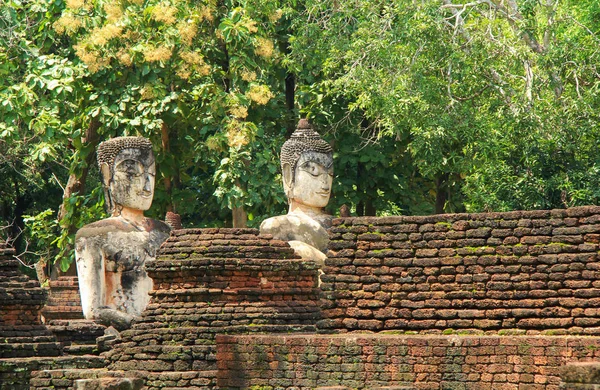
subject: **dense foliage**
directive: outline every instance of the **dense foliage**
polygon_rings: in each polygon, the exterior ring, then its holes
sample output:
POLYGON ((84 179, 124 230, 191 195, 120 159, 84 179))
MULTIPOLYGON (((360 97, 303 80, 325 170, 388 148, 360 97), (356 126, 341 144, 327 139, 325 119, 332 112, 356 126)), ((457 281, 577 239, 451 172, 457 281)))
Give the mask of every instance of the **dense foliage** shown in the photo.
POLYGON ((257 226, 263 219, 286 211, 278 164, 278 150, 300 116, 307 116, 335 147, 335 182, 329 211, 335 214, 341 205, 348 205, 354 215, 387 215, 548 208, 599 203, 600 165, 598 146, 600 6, 592 2, 545 0, 485 0, 469 1, 285 0, 245 1, 221 0, 6 0, 0 7, 0 208, 4 236, 11 237, 28 262, 58 260, 65 269, 72 260, 72 233, 84 224, 105 216, 94 156, 97 143, 112 136, 139 134, 152 139, 159 164, 155 200, 149 215, 162 219, 167 209, 181 213, 185 226, 257 226))

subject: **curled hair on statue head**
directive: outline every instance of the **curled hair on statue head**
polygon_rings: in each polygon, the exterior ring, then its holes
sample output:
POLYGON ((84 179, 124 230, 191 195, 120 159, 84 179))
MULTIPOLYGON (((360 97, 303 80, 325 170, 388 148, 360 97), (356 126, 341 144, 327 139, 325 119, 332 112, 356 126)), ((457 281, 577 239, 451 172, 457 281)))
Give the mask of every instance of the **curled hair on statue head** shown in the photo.
POLYGON ((297 128, 291 136, 283 145, 281 149, 280 157, 284 190, 289 202, 292 200, 292 188, 295 183, 295 174, 298 168, 298 163, 303 156, 309 161, 314 161, 329 168, 333 160, 333 151, 331 147, 313 128, 307 119, 301 119, 298 123, 297 128))
POLYGON ((284 168, 284 165, 288 164, 293 174, 296 171, 298 162, 301 156, 305 153, 320 153, 332 156, 333 151, 331 147, 313 128, 307 119, 301 119, 298 123, 297 128, 288 140, 283 145, 281 149, 280 158, 282 169, 284 168))
POLYGON ((101 175, 107 210, 112 214, 116 209, 110 189, 110 185, 113 179, 115 159, 122 150, 127 149, 136 149, 152 151, 152 144, 149 139, 142 137, 126 136, 124 137, 118 137, 110 139, 99 144, 97 150, 97 160, 101 175))

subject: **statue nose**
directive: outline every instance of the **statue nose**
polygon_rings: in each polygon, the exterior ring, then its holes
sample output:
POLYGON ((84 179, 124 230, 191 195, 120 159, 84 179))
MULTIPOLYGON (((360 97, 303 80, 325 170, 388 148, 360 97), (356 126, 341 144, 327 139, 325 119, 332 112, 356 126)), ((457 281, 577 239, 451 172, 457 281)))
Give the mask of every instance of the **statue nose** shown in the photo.
POLYGON ((145 175, 145 178, 143 190, 147 192, 151 192, 152 190, 151 186, 151 182, 150 175, 145 175))

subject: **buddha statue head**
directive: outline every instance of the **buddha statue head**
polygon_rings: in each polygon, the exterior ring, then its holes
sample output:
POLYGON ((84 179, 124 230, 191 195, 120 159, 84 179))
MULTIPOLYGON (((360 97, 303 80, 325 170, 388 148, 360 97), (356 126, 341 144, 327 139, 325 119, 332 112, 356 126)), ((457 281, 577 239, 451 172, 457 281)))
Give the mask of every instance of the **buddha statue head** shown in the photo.
POLYGON ((124 208, 146 211, 151 207, 154 192, 155 176, 155 160, 152 150, 152 144, 148 139, 141 137, 118 137, 102 142, 98 147, 97 154, 108 211, 114 216, 119 215, 124 208))
POLYGON ((306 119, 301 119, 295 131, 283 145, 281 151, 281 163, 284 189, 290 206, 289 211, 291 212, 297 209, 321 213, 321 209, 326 206, 330 198, 333 175, 333 163, 332 148, 312 127, 306 119))

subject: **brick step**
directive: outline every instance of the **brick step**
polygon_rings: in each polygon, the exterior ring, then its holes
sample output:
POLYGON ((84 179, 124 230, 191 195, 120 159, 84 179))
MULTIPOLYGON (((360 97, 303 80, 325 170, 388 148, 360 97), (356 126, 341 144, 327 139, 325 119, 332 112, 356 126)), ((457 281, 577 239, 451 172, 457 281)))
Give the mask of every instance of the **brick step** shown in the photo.
MULTIPOLYGON (((0 359, 0 388, 14 390, 30 390, 29 380, 33 371, 54 370, 61 368, 86 369, 83 371, 90 371, 91 368, 102 368, 106 365, 106 360, 100 356, 88 355, 83 356, 69 356, 47 357, 35 357, 8 359, 0 359)), ((57 389, 56 386, 51 389, 57 389)))
POLYGON ((58 279, 49 281, 49 285, 51 290, 57 289, 72 289, 79 290, 78 279, 77 277, 62 277, 58 279))
POLYGON ((9 358, 22 358, 38 356, 48 357, 51 356, 60 356, 62 353, 62 345, 57 342, 43 342, 41 343, 22 343, 0 344, 0 359, 9 358))
POLYGON ((3 344, 10 344, 33 343, 42 343, 55 342, 57 341, 55 336, 50 333, 46 335, 32 336, 25 336, 21 337, 17 336, 5 337, 0 337, 0 349, 3 344))
POLYGON ((0 337, 28 337, 43 336, 47 336, 52 334, 46 326, 42 325, 19 325, 11 326, 7 325, 5 326, 0 326, 0 337))
POLYGON ((29 288, 41 289, 39 282, 36 280, 31 279, 26 276, 20 275, 22 276, 16 276, 7 278, 3 278, 0 284, 0 289, 12 289, 21 290, 27 292, 29 288))
POLYGON ((280 304, 276 305, 267 305, 263 304, 249 305, 239 305, 234 308, 233 305, 216 305, 210 306, 202 305, 198 305, 191 308, 187 307, 182 307, 178 308, 168 304, 165 304, 160 307, 154 306, 149 306, 145 312, 145 316, 150 315, 198 315, 229 318, 230 316, 243 315, 261 315, 265 313, 287 313, 310 314, 319 313, 316 301, 314 306, 307 306, 304 301, 301 305, 297 303, 293 305, 280 304))
POLYGON ((48 329, 56 336, 59 341, 67 343, 87 344, 96 342, 96 338, 104 335, 104 331, 106 327, 89 320, 79 319, 73 319, 69 320, 63 319, 58 320, 54 319, 48 320, 48 329))
POLYGON ((147 345, 149 346, 123 348, 111 356, 112 363, 107 367, 114 370, 141 370, 151 372, 190 371, 204 371, 216 369, 216 346, 171 346, 165 345, 157 346, 147 345))
POLYGON ((82 319, 84 318, 81 306, 65 306, 61 304, 60 306, 56 305, 48 305, 43 308, 41 312, 46 320, 47 321, 58 319, 71 320, 82 319))
POLYGON ((217 370, 205 370, 203 371, 176 371, 160 373, 156 373, 150 372, 145 374, 146 380, 146 385, 148 390, 152 390, 156 389, 165 390, 169 389, 172 390, 203 390, 216 388, 217 370))
POLYGON ((173 340, 180 341, 186 339, 193 340, 197 339, 199 335, 214 338, 214 335, 222 333, 244 334, 245 333, 313 333, 317 331, 314 325, 276 325, 272 324, 247 326, 249 325, 237 325, 218 327, 190 326, 182 326, 174 328, 170 328, 161 323, 156 322, 154 323, 137 323, 130 329, 121 332, 121 335, 124 340, 142 340, 146 338, 152 338, 158 341, 163 340, 173 340))
POLYGON ((243 301, 254 302, 258 303, 267 300, 271 305, 277 302, 286 303, 301 303, 305 305, 308 302, 318 301, 320 290, 315 288, 291 288, 266 289, 256 288, 245 288, 221 290, 217 289, 197 288, 166 290, 155 290, 150 292, 150 295, 154 301, 158 301, 169 304, 194 302, 199 303, 209 301, 215 303, 227 303, 231 304, 243 301), (292 297, 294 298, 283 299, 280 297, 292 297))
POLYGON ((213 389, 213 386, 204 386, 200 387, 194 386, 185 386, 183 387, 161 387, 160 390, 202 390, 213 389))
POLYGON ((206 326, 215 327, 233 325, 250 325, 250 326, 275 324, 276 325, 299 324, 312 324, 321 319, 314 313, 281 313, 271 312, 260 315, 255 314, 242 317, 235 319, 214 315, 199 315, 195 314, 181 315, 150 315, 146 316, 139 323, 149 322, 154 323, 159 322, 165 324, 172 324, 180 326, 206 326))
POLYGON ((203 390, 214 389, 216 386, 217 370, 193 371, 178 371, 154 373, 154 372, 109 370, 103 369, 85 370, 71 369, 69 370, 53 370, 37 371, 32 374, 31 383, 31 390, 63 390, 72 389, 76 380, 81 379, 92 379, 127 378, 135 379, 140 378, 144 379, 147 390, 203 390))
POLYGON ((64 293, 62 291, 56 292, 52 290, 49 296, 47 304, 52 306, 56 305, 61 306, 81 306, 80 299, 75 299, 72 292, 62 294, 64 293))
POLYGON ((0 286, 7 286, 11 285, 15 283, 20 283, 24 282, 33 281, 29 277, 18 271, 8 271, 7 274, 2 274, 3 278, 0 282, 0 286))
POLYGON ((79 356, 86 355, 94 355, 98 354, 98 350, 96 344, 74 344, 68 345, 63 347, 63 353, 66 355, 75 355, 79 356))
POLYGON ((57 369, 53 370, 34 371, 31 375, 30 385, 32 390, 43 390, 47 389, 62 390, 73 389, 75 381, 79 379, 120 378, 126 378, 135 377, 135 373, 120 371, 111 371, 104 369, 57 369))
POLYGON ((181 326, 174 328, 169 328, 166 323, 154 322, 147 323, 135 323, 132 328, 121 333, 122 339, 128 339, 132 336, 136 335, 138 336, 146 334, 180 334, 191 333, 205 335, 215 335, 221 333, 231 333, 235 334, 252 333, 313 333, 317 331, 315 325, 300 325, 296 324, 292 325, 286 324, 263 324, 249 325, 235 325, 219 327, 189 326, 181 326))

